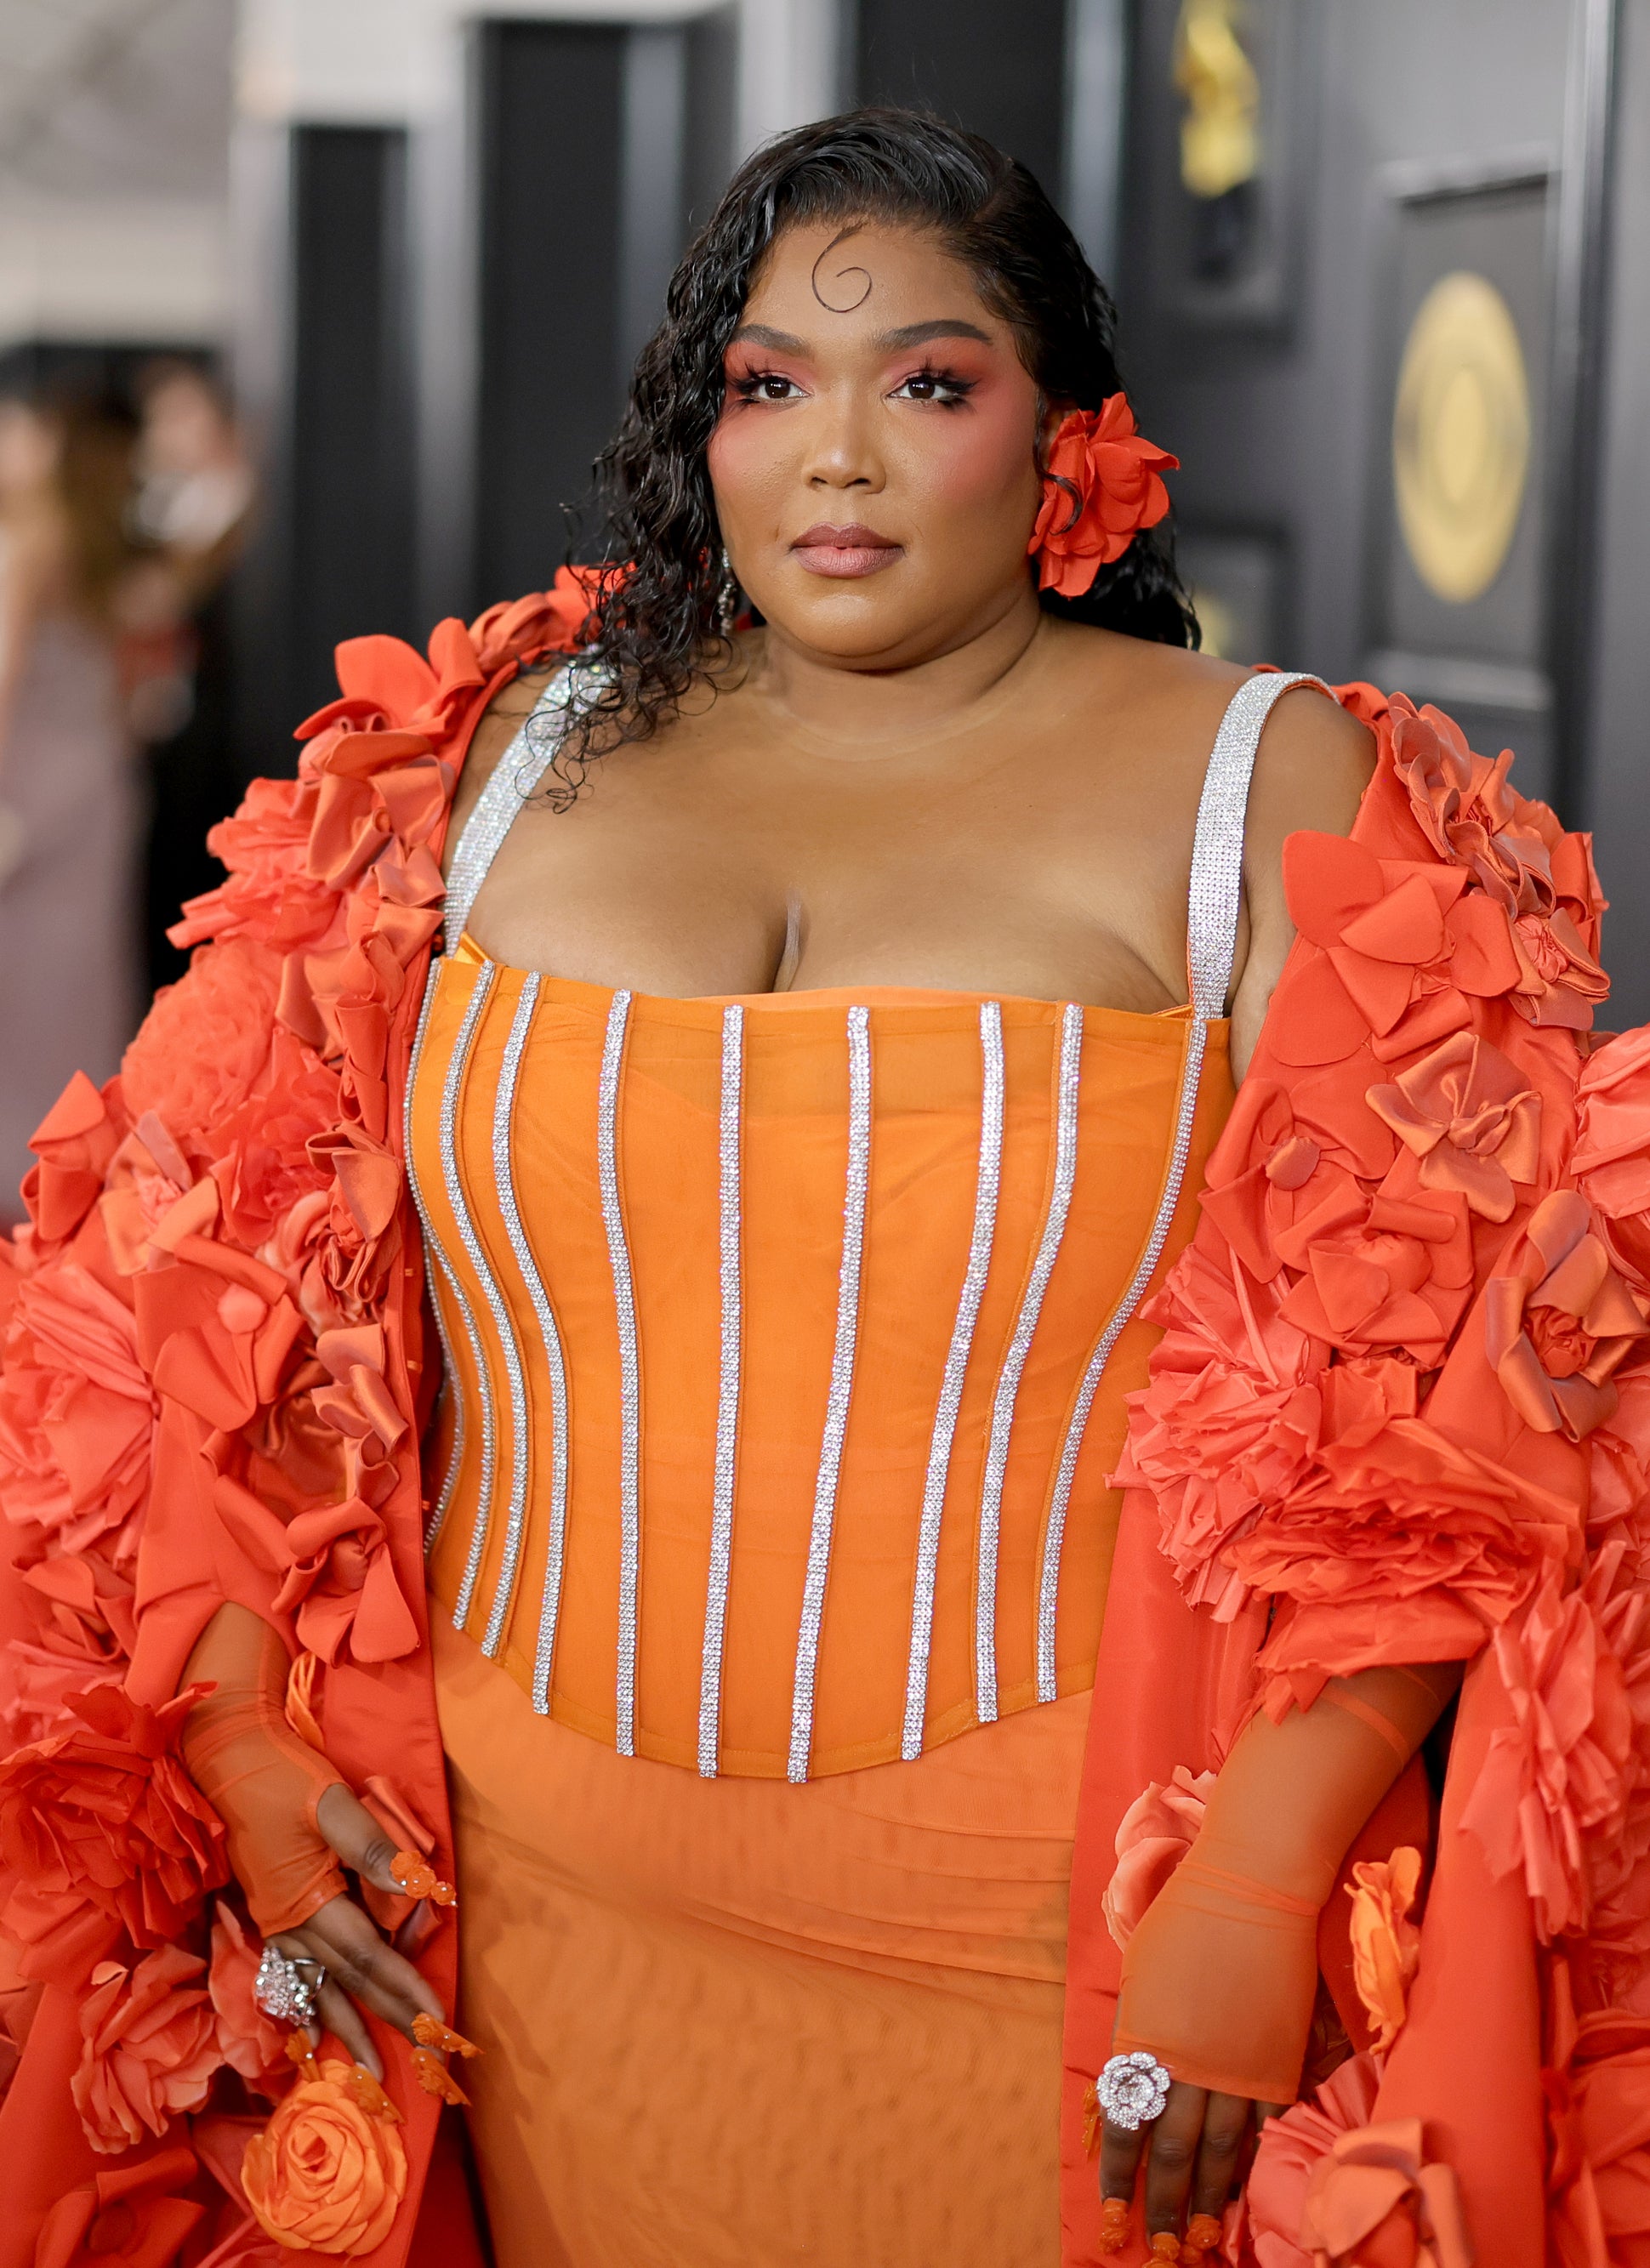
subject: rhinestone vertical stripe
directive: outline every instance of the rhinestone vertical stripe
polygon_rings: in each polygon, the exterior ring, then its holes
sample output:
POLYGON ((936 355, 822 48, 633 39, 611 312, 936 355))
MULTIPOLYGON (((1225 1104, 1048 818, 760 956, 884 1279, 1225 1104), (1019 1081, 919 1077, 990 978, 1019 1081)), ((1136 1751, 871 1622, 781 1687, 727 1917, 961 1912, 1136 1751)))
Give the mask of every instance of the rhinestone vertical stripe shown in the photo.
MULTIPOLYGON (((525 1516, 527 1454, 526 1375, 513 1322, 483 1248, 467 1200, 457 1156, 456 1130, 459 1100, 482 1015, 495 989, 498 972, 494 963, 483 961, 460 1026, 443 1092, 439 1122, 442 1168, 447 1201, 468 1258, 482 1292, 496 1329, 505 1372, 512 1423, 512 1467, 506 1531, 518 1530, 525 1516)), ((494 1393, 484 1359, 478 1373, 482 1386, 482 1485, 470 1547, 453 1610, 453 1627, 462 1629, 467 1624, 488 1542, 492 1513, 496 1467, 497 1421, 494 1393)), ((496 1639, 483 1641, 483 1651, 490 1654, 497 1650, 496 1639)))
POLYGON ((1078 1457, 1095 1395, 1112 1351, 1141 1299, 1160 1257, 1180 1197, 1194 1123, 1208 1027, 1202 1019, 1189 1022, 1169 1162, 1152 1227, 1136 1270, 1094 1346, 1082 1379, 1063 1443, 1050 1500, 1039 1577, 1037 1637, 1037 1690, 1040 1702, 1056 1699, 1056 1630, 1061 1552, 1078 1457))
POLYGON ((992 1000, 981 1005, 982 1101, 976 1203, 967 1263, 939 1396, 922 1499, 914 1591, 902 1756, 914 1761, 922 1752, 940 1525, 960 1402, 991 1254, 1000 1179, 1004 1106, 1004 1056, 1000 1005, 992 1000))
POLYGON ((981 1722, 993 1721, 998 1714, 996 1624, 1002 1498, 1016 1403, 1023 1373, 1069 1216, 1076 1171, 1079 1093, 1084 1020, 1081 1006, 1067 1003, 1062 1012, 1055 1113, 1055 1154, 1050 1194, 1041 1236, 994 1395, 980 1503, 975 1633, 976 1713, 981 1722))
MULTIPOLYGON (((549 1525, 545 1587, 535 1646, 534 1705, 542 1714, 547 1708, 549 1665, 560 1588, 560 1571, 565 1529, 568 1461, 566 1378, 561 1338, 551 1304, 521 1214, 514 1173, 514 1120, 519 1071, 540 997, 541 979, 536 973, 526 976, 506 1039, 495 1108, 492 1152, 496 1194, 513 1257, 531 1303, 549 1379, 551 1427, 549 1525)), ((488 1629, 489 1650, 500 1639, 518 1578, 523 1526, 513 1521, 508 1531, 488 1629)))
POLYGON ((435 1230, 416 1170, 412 1138, 413 1101, 428 1026, 437 991, 441 962, 433 957, 427 969, 425 990, 411 1052, 403 1102, 402 1129, 404 1167, 423 1233, 429 1295, 443 1357, 446 1389, 453 1397, 454 1427, 449 1461, 424 1540, 426 1555, 434 1549, 445 1524, 462 1469, 468 1437, 467 1407, 441 1291, 444 1285, 463 1326, 477 1378, 482 1375, 482 1349, 474 1317, 435 1230))
POLYGON ((444 1252, 431 1246, 429 1278, 431 1304, 443 1351, 447 1386, 453 1398, 453 1430, 449 1460, 439 1492, 425 1531, 424 1548, 427 1556, 435 1550, 443 1531, 461 1473, 468 1434, 467 1404, 440 1298, 437 1274, 459 1313, 476 1373, 481 1374, 482 1355, 479 1336, 469 1306, 444 1252))
POLYGON ((858 1332, 871 1139, 872 1067, 868 1009, 858 1005, 847 1010, 850 1101, 846 1187, 836 1330, 821 1456, 816 1482, 795 1668, 787 1778, 798 1785, 807 1780, 812 1743, 816 1667, 841 1464, 851 1401, 858 1332))
POLYGON ((734 1505, 742 1340, 741 1230, 741 1140, 744 1010, 731 1005, 723 1014, 719 1123, 719 1204, 720 1359, 710 1559, 703 1641, 698 1734, 698 1768, 702 1777, 716 1777, 718 1761, 720 1701, 734 1505))
POLYGON ((616 1747, 622 1755, 635 1755, 636 1682, 640 1543, 640 1399, 639 1359, 631 1261, 619 1188, 617 1136, 618 1105, 631 995, 627 990, 614 994, 607 1022, 599 1087, 598 1125, 599 1174, 604 1225, 613 1280, 621 1366, 621 1561, 616 1689, 616 1747))

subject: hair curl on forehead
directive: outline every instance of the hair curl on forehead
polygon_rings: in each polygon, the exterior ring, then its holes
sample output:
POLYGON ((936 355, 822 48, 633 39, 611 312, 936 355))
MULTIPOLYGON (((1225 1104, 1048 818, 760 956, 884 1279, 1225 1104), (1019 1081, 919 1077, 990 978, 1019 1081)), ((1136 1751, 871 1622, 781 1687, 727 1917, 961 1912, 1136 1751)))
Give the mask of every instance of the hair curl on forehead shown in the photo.
MULTIPOLYGON (((724 401, 724 358, 765 257, 787 229, 809 224, 897 223, 934 232, 969 272, 982 298, 1013 330, 1022 362, 1046 401, 1091 410, 1122 387, 1114 352, 1116 309, 1069 229, 1028 170, 987 142, 920 111, 880 107, 856 110, 777 137, 742 166, 671 278, 664 320, 638 358, 622 423, 595 468, 606 517, 608 556, 632 563, 630 575, 604 587, 593 618, 593 641, 574 666, 581 681, 578 715, 547 776, 551 800, 571 803, 591 760, 622 742, 650 737, 696 687, 712 688, 732 657, 718 622, 721 549, 706 449, 724 401)), ((1161 527, 1145 534, 1075 601, 1042 594, 1047 610, 1161 644, 1196 645, 1197 621, 1175 570, 1171 538, 1161 527)))

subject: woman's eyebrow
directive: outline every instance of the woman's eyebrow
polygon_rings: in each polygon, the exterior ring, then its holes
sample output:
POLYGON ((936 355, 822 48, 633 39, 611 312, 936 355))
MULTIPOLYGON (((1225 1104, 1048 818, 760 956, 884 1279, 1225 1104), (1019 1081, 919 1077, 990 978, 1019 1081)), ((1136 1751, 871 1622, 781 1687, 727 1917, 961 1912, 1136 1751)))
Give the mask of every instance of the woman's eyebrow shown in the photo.
POLYGON ((730 344, 749 342, 777 351, 805 356, 809 350, 807 342, 799 337, 759 323, 741 324, 733 335, 730 344))
MULTIPOLYGON (((910 325, 877 335, 871 343, 878 353, 901 351, 941 338, 964 338, 989 345, 993 343, 991 333, 962 318, 939 318, 910 325)), ((811 350, 807 341, 798 336, 762 323, 741 324, 733 335, 729 345, 748 342, 778 352, 807 357, 811 350)))
POLYGON ((946 337, 970 339, 988 345, 993 343, 991 335, 982 328, 963 319, 945 318, 909 325, 879 335, 873 343, 880 351, 900 350, 946 337))

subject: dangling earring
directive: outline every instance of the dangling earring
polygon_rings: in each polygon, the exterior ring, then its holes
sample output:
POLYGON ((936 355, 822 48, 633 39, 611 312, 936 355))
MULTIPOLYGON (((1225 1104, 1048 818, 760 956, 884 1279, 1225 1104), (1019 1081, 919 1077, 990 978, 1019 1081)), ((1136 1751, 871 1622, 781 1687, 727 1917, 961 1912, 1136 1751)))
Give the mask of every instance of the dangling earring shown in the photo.
POLYGON ((737 619, 739 587, 727 549, 724 545, 721 553, 721 573, 717 602, 717 617, 719 632, 724 638, 732 638, 737 619))

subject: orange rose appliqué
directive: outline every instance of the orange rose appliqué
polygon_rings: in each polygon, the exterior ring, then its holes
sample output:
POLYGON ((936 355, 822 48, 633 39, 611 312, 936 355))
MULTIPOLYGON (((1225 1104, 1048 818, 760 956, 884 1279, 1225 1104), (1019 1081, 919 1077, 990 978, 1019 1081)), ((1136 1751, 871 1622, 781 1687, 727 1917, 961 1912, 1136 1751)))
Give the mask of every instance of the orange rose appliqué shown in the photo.
POLYGON ((329 2059, 293 2088, 274 2113, 267 2128, 248 2144, 242 2169, 242 2185, 254 2217, 269 2238, 289 2250, 354 2257, 372 2251, 387 2238, 405 2191, 408 2169, 404 2146, 395 2125, 364 2109, 351 2084, 351 2066, 329 2059))
POLYGON ((1405 1845, 1394 1851, 1389 1859, 1355 1863, 1347 1889, 1353 1908, 1351 1927, 1354 1982, 1374 2034, 1374 2044, 1381 2053, 1389 2050, 1405 2020, 1408 1991, 1419 1964, 1420 1928, 1411 1918, 1421 1880, 1422 1857, 1418 1848, 1405 1845))
POLYGON ((130 1970, 115 1962, 95 1968, 79 2016, 85 2045, 70 2088, 87 2140, 99 2153, 120 2154, 139 2145, 146 2131, 161 2137, 174 2117, 203 2107, 214 2073, 223 2060, 213 2009, 202 1983, 206 1963, 174 1945, 153 1953, 130 1970))

